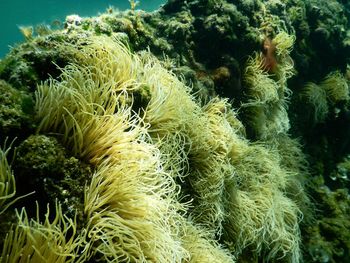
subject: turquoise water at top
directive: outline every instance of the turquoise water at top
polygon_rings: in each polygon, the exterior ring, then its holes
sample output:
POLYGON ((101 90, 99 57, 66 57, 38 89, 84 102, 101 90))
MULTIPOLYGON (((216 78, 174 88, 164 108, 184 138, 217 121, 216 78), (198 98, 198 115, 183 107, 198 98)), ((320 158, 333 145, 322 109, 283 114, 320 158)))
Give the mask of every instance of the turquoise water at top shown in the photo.
MULTIPOLYGON (((17 43, 25 40, 19 31, 18 26, 27 26, 40 24, 44 23, 49 24, 56 20, 63 21, 67 15, 73 14, 77 14, 81 16, 93 16, 103 12, 110 6, 123 10, 130 8, 130 4, 128 0, 31 0, 0 0, 0 58, 4 57, 9 50, 9 46, 12 46, 17 43)), ((149 11, 153 11, 166 1, 164 0, 141 0, 137 8, 149 11)))

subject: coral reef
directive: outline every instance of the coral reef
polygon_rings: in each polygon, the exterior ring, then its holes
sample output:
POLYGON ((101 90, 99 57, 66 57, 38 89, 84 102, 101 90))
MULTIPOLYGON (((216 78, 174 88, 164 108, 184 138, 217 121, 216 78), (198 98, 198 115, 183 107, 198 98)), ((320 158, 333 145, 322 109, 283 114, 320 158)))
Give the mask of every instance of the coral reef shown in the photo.
POLYGON ((22 30, 26 41, 13 48, 0 64, 0 141, 3 146, 0 151, 0 262, 10 262, 178 262, 345 262, 349 256, 349 170, 350 142, 348 136, 350 129, 349 92, 350 74, 349 5, 341 1, 289 0, 285 1, 169 0, 158 10, 150 13, 135 9, 136 1, 130 1, 131 9, 122 12, 112 8, 96 17, 86 18, 75 15, 68 15, 63 29, 49 31, 44 25, 22 30))

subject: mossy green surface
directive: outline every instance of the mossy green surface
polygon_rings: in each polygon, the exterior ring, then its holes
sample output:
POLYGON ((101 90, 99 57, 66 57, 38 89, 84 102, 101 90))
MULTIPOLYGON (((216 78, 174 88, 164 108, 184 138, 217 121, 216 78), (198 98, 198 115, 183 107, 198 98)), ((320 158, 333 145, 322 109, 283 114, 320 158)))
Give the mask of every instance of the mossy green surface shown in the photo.
POLYGON ((350 220, 349 216, 350 212, 350 201, 348 189, 339 189, 332 191, 324 184, 324 180, 320 177, 314 179, 315 189, 313 196, 319 200, 316 204, 316 208, 318 212, 315 216, 315 220, 312 225, 307 227, 305 230, 305 243, 308 250, 305 259, 312 262, 339 262, 349 257, 350 247, 350 234, 349 230, 350 224, 350 220))
POLYGON ((27 91, 22 90, 18 90, 13 87, 9 84, 3 80, 0 80, 0 91, 1 95, 0 100, 0 127, 1 141, 2 143, 6 136, 10 136, 12 139, 16 136, 20 136, 22 132, 28 132, 33 129, 34 125, 33 118, 33 108, 34 102, 31 94, 27 91))
POLYGON ((56 201, 60 203, 65 214, 73 217, 77 212, 79 223, 82 223, 83 203, 83 198, 85 186, 91 181, 92 168, 69 154, 63 146, 58 143, 57 138, 40 135, 33 135, 25 139, 17 148, 13 168, 16 175, 16 179, 18 187, 17 191, 19 195, 24 195, 34 191, 32 195, 18 202, 32 208, 27 211, 35 211, 35 200, 44 207, 48 201, 53 207, 56 201))

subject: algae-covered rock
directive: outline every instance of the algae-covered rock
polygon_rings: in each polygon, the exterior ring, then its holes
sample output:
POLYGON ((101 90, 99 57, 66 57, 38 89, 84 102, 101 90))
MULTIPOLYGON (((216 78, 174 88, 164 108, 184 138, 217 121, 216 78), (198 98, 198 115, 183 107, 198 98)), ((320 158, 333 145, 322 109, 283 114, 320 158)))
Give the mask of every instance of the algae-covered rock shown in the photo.
POLYGON ((305 240, 305 250, 306 252, 305 259, 312 262, 345 262, 349 258, 350 246, 350 229, 350 198, 348 189, 339 189, 332 191, 325 185, 322 178, 318 178, 318 180, 314 180, 313 191, 313 196, 317 199, 316 208, 318 212, 315 215, 315 221, 312 226, 306 227, 304 236, 305 240))
POLYGON ((34 127, 33 119, 34 103, 32 96, 29 92, 18 90, 13 87, 9 84, 3 80, 0 80, 0 94, 1 92, 0 101, 0 132, 2 141, 7 136, 13 137, 23 135, 23 133, 28 132, 34 127))
POLYGON ((30 90, 32 93, 35 89, 37 84, 45 80, 50 77, 57 77, 60 73, 59 68, 64 66, 71 62, 74 56, 69 46, 64 46, 63 43, 70 43, 74 44, 78 39, 85 36, 83 35, 67 34, 61 31, 53 31, 50 35, 38 36, 12 48, 8 55, 0 61, 0 78, 5 80, 16 88, 30 90))
POLYGON ((74 217, 75 213, 78 213, 78 217, 79 223, 81 223, 83 210, 84 190, 86 185, 91 179, 92 171, 90 167, 74 157, 70 156, 68 152, 58 142, 54 137, 49 137, 42 135, 32 135, 22 142, 18 147, 16 151, 15 162, 13 167, 16 175, 17 188, 19 195, 24 195, 33 192, 33 194, 21 200, 25 206, 30 207, 35 211, 35 201, 39 202, 40 205, 48 203, 54 206, 55 202, 60 203, 65 214, 74 217))

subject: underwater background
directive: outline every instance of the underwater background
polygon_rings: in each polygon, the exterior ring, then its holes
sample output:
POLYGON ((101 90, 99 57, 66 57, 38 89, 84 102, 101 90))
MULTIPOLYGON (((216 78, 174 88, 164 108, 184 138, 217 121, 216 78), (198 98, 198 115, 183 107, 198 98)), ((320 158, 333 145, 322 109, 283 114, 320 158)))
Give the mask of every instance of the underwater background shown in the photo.
MULTIPOLYGON (((18 28, 20 26, 34 26, 40 24, 52 25, 53 22, 61 21, 62 23, 67 15, 72 14, 78 14, 81 16, 92 16, 104 11, 110 6, 123 10, 130 8, 130 4, 128 0, 54 0, 44 1, 46 0, 38 0, 30 2, 23 0, 0 0, 0 25, 0 59, 9 51, 9 46, 13 46, 17 42, 23 41, 23 37, 18 28)), ((137 8, 149 11, 153 11, 165 2, 162 0, 142 0, 137 7, 137 8)))
MULTIPOLYGON (((101 7, 73 10, 53 15, 20 25, 21 42, 13 46, 0 60, 0 262, 65 263, 101 262, 170 263, 349 263, 350 253, 350 1, 339 0, 168 0, 157 10, 143 8, 144 0, 138 6, 131 0, 116 8, 101 7)), ((16 23, 12 23, 14 35, 19 34, 16 23)))

